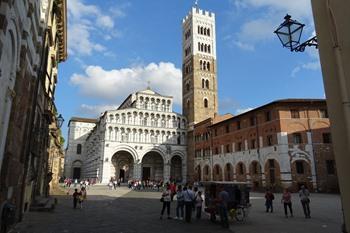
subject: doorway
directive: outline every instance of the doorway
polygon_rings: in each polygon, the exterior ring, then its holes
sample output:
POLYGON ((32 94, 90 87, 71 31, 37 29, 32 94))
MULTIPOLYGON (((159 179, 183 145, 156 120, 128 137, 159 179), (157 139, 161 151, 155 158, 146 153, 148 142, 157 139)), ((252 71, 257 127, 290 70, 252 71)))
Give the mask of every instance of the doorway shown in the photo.
POLYGON ((145 180, 150 180, 151 174, 151 168, 149 167, 143 167, 142 172, 142 179, 145 180))
POLYGON ((81 168, 76 167, 74 168, 73 169, 73 179, 78 179, 79 181, 80 177, 81 168))
POLYGON ((124 182, 125 178, 125 170, 124 169, 120 169, 119 176, 119 180, 120 178, 121 182, 124 182))

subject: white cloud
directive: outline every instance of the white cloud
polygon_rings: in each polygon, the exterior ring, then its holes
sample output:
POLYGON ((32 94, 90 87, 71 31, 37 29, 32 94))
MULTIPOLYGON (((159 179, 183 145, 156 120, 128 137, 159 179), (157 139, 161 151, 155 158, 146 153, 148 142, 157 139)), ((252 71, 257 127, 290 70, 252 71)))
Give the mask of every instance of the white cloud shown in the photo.
POLYGON ((240 104, 236 101, 230 97, 219 98, 219 112, 222 114, 228 113, 232 113, 234 109, 235 109, 239 108, 240 104))
POLYGON ((94 41, 95 37, 100 36, 106 40, 109 40, 117 35, 120 35, 115 28, 115 18, 124 16, 125 15, 120 8, 118 14, 114 14, 113 12, 103 11, 97 6, 95 5, 85 3, 84 0, 69 0, 68 3, 68 50, 70 54, 80 56, 84 56, 93 54, 93 52, 103 52, 106 50, 105 46, 99 43, 94 41), (94 35, 94 39, 92 38, 94 35))
POLYGON ((254 45, 246 43, 244 43, 240 41, 234 41, 233 43, 238 47, 243 50, 250 51, 254 51, 255 49, 254 45))
POLYGON ((163 95, 173 96, 175 104, 181 105, 182 101, 182 74, 180 69, 176 68, 173 63, 161 62, 159 64, 151 63, 145 66, 139 66, 128 68, 105 70, 99 66, 88 66, 85 70, 85 74, 73 74, 70 80, 72 84, 78 86, 81 93, 86 96, 112 100, 120 102, 124 100, 129 94, 146 88, 149 81, 151 84, 151 88, 155 91, 163 95))
MULTIPOLYGON (((238 41, 242 41, 249 46, 248 48, 254 48, 256 44, 260 44, 262 42, 270 40, 276 37, 272 32, 283 20, 283 18, 287 13, 292 15, 293 19, 297 19, 307 25, 305 32, 305 34, 311 34, 314 29, 312 16, 311 3, 309 0, 295 0, 291 1, 271 0, 231 0, 233 6, 240 12, 246 12, 249 10, 260 10, 260 13, 252 12, 252 17, 248 17, 244 22, 238 33, 235 35, 233 40, 238 41)), ((247 50, 246 46, 242 46, 238 43, 234 44, 242 50, 247 50)))
POLYGON ((303 70, 311 70, 313 71, 320 70, 321 67, 320 64, 319 60, 315 61, 314 61, 303 64, 298 66, 293 69, 291 73, 291 77, 296 77, 297 73, 298 73, 303 70))
POLYGON ((118 105, 92 105, 82 104, 79 109, 79 113, 83 115, 85 115, 91 117, 98 117, 106 111, 109 110, 117 109, 118 107, 118 105))
POLYGON ((255 108, 247 107, 249 108, 236 109, 236 113, 235 111, 236 115, 237 115, 247 112, 254 109, 255 108))

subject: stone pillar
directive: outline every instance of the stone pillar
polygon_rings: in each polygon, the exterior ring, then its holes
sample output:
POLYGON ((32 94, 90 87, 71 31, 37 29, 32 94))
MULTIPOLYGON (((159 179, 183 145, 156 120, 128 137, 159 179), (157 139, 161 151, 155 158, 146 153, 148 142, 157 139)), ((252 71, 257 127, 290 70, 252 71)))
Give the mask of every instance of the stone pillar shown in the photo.
POLYGON ((142 164, 138 162, 135 162, 133 166, 133 179, 136 179, 141 180, 142 178, 142 164))

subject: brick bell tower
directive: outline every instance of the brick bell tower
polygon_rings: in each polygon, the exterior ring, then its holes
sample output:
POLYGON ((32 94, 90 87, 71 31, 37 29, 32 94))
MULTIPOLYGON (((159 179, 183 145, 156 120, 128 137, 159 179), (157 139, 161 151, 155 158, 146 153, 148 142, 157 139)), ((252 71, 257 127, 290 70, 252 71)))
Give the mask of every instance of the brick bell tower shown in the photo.
POLYGON ((215 22, 215 14, 210 12, 199 9, 197 2, 187 16, 183 19, 182 26, 183 31, 182 39, 183 63, 182 67, 183 75, 183 113, 187 118, 188 124, 188 128, 187 173, 187 181, 193 181, 194 169, 194 154, 195 154, 193 129, 195 124, 209 118, 214 116, 218 111, 217 84, 216 59, 216 45, 215 22))

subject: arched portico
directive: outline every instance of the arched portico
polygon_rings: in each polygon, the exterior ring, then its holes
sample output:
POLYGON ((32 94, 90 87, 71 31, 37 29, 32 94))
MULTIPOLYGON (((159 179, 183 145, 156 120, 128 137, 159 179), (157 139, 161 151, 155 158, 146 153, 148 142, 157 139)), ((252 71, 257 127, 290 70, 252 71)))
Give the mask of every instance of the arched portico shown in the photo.
POLYGON ((142 180, 152 180, 157 181, 164 180, 164 161, 163 156, 158 152, 153 150, 148 152, 143 156, 141 164, 141 171, 142 177, 141 175, 142 180))
POLYGON ((111 161, 111 178, 114 179, 119 179, 123 182, 125 182, 133 178, 134 174, 134 159, 131 153, 127 151, 122 150, 117 152, 112 156, 111 161))

